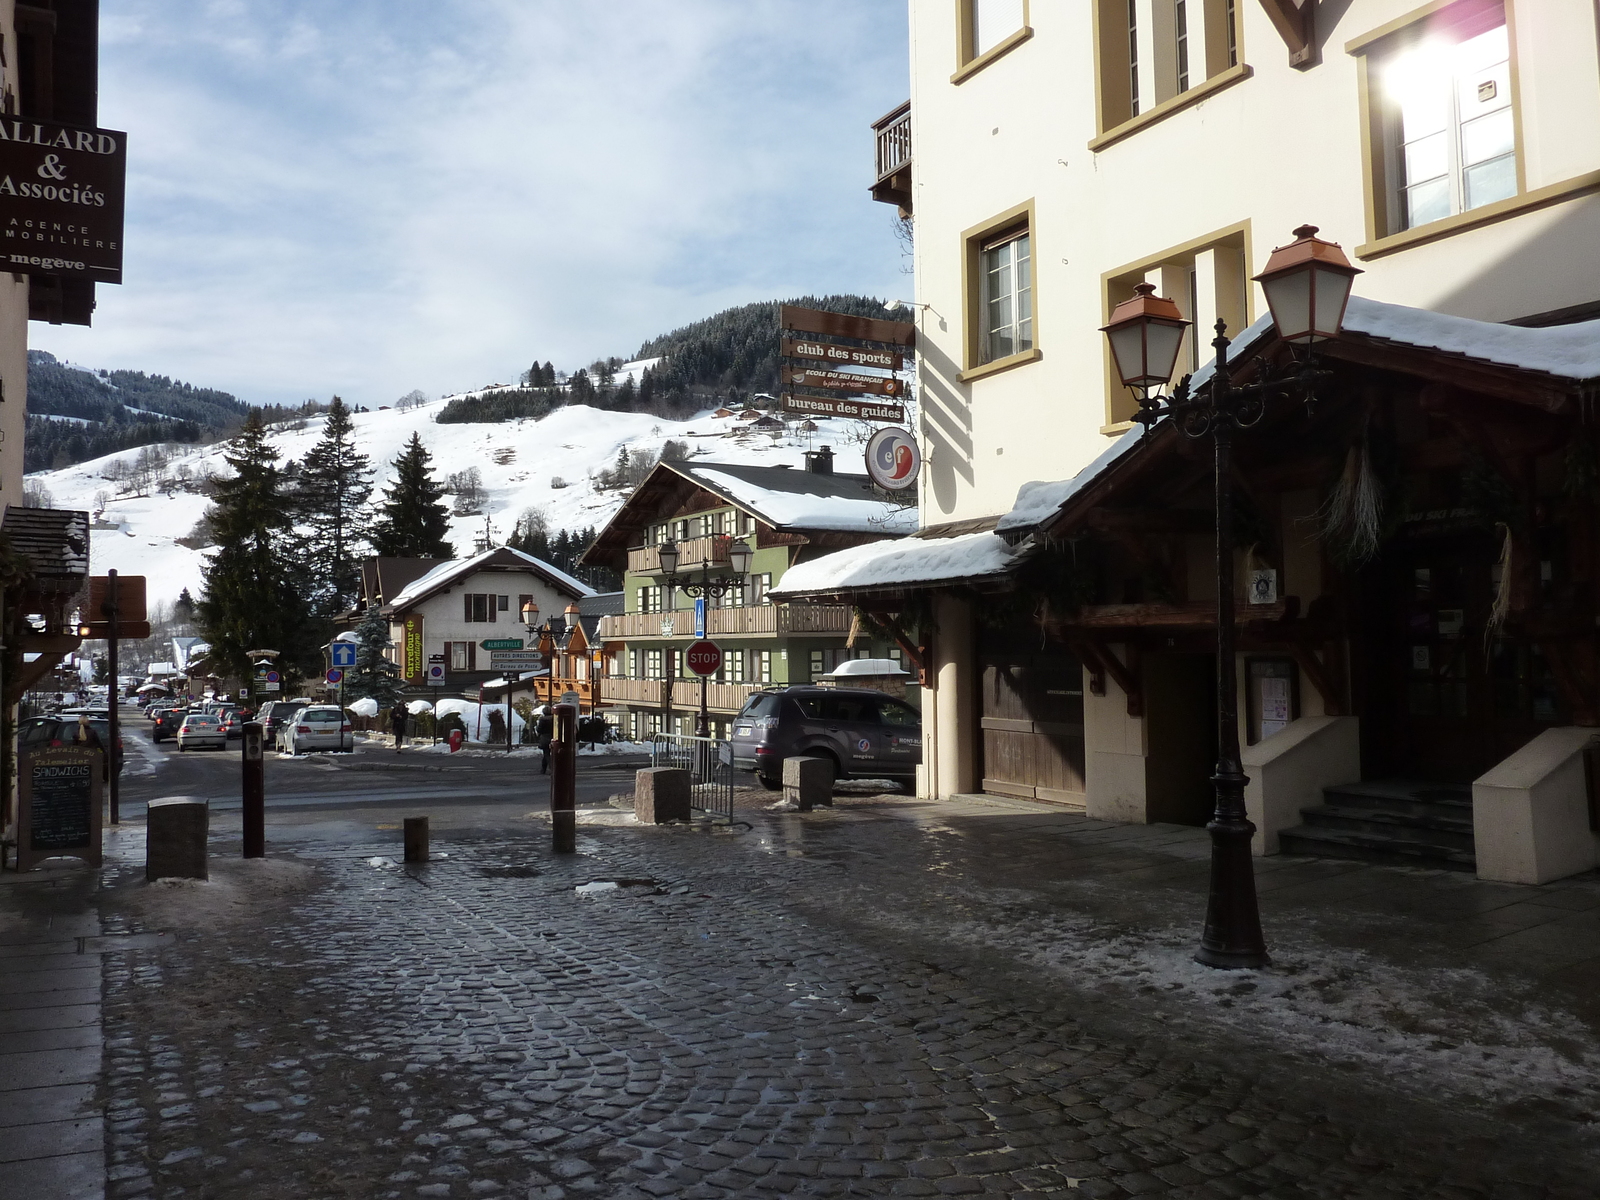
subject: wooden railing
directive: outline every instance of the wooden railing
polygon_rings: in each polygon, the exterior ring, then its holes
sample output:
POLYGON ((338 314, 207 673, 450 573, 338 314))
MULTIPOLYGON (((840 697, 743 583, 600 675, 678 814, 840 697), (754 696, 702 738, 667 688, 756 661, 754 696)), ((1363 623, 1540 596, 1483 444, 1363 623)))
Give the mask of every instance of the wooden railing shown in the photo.
MULTIPOLYGON (((845 606, 794 604, 790 605, 752 605, 740 608, 713 608, 707 612, 707 637, 846 633, 850 628, 851 610, 845 606)), ((632 613, 602 617, 598 636, 603 640, 613 640, 690 637, 693 633, 693 612, 683 609, 667 613, 632 613)))
MULTIPOLYGON (((731 535, 715 535, 708 537, 689 539, 676 543, 679 553, 679 573, 706 565, 724 565, 728 562, 731 543, 733 539, 731 535)), ((657 573, 661 571, 659 546, 631 548, 628 553, 628 572, 657 573)))
MULTIPOLYGON (((608 678, 601 681, 600 690, 602 703, 628 704, 664 710, 670 694, 671 705, 676 710, 692 711, 699 709, 701 685, 698 680, 680 680, 676 681, 644 679, 608 678)), ((722 683, 712 682, 707 685, 707 704, 709 709, 721 712, 737 712, 753 692, 757 691, 762 685, 750 683, 722 683)))
POLYGON ((908 100, 875 123, 873 127, 875 135, 876 151, 876 180, 881 181, 892 175, 910 161, 912 155, 911 132, 911 104, 908 100))
POLYGON ((655 679, 638 679, 610 677, 602 680, 600 685, 601 699, 605 702, 643 705, 654 708, 665 708, 668 681, 655 679))

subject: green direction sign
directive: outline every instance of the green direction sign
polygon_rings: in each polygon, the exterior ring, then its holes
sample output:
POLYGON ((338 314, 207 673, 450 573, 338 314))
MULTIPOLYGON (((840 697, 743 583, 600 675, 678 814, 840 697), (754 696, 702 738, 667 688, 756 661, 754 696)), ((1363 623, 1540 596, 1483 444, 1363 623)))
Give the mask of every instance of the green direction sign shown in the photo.
POLYGON ((507 639, 496 639, 484 640, 480 644, 483 649, 491 651, 502 650, 521 650, 525 647, 523 639, 517 638, 509 638, 507 639))

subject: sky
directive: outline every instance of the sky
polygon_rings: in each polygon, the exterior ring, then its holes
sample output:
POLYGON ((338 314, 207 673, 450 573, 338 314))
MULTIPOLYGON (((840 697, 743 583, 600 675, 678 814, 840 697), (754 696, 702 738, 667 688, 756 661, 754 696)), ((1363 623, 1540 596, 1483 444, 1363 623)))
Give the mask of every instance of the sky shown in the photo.
POLYGON ((418 388, 432 396, 512 380, 535 359, 571 370, 734 304, 835 291, 908 298, 911 284, 888 206, 868 199, 873 170, 871 123, 909 95, 905 0, 116 0, 101 6, 100 126, 127 131, 129 169, 124 284, 99 286, 93 328, 30 326, 31 345, 85 366, 144 370, 227 391, 255 404, 329 397, 376 406, 418 388))

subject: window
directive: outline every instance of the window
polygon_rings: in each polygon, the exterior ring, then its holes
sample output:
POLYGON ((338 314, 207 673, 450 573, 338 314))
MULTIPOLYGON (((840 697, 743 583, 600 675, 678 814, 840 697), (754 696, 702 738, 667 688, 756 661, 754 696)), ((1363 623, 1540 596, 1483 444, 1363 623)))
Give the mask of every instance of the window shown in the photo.
POLYGON ((485 594, 464 594, 464 621, 468 623, 496 623, 498 611, 508 608, 508 597, 485 594))
POLYGON ((1238 65, 1236 0, 1096 0, 1100 131, 1104 133, 1181 97, 1205 82, 1238 65))
POLYGON ((1383 114, 1386 167, 1393 184, 1387 197, 1388 228, 1396 233, 1515 196, 1518 191, 1517 152, 1512 101, 1509 42, 1503 9, 1497 6, 1477 20, 1449 28, 1426 26, 1374 62, 1383 114))
POLYGON ((770 604, 769 594, 771 586, 771 572, 748 575, 747 583, 750 605, 756 605, 770 604))
POLYGON ((737 516, 737 534, 742 535, 749 534, 754 528, 753 518, 747 513, 740 512, 737 516))
POLYGON ((1030 0, 958 0, 957 69, 951 78, 952 82, 960 82, 1032 35, 1028 24, 1030 0))
POLYGON ((449 664, 449 669, 453 671, 470 671, 475 669, 475 643, 468 641, 446 643, 446 652, 449 664))
MULTIPOLYGON (((1116 305, 1132 296, 1136 285, 1147 282, 1155 285, 1159 296, 1171 298, 1191 325, 1178 355, 1177 378, 1198 368, 1213 357, 1210 343, 1217 318, 1226 322, 1230 336, 1236 336, 1250 323, 1249 226, 1245 224, 1219 231, 1106 274, 1104 311, 1107 318, 1116 305)), ((1106 350, 1107 420, 1103 433, 1120 433, 1137 410, 1137 398, 1115 377, 1110 356, 1106 350)))
POLYGON ((772 654, 770 650, 749 651, 749 664, 750 682, 765 684, 772 682, 772 654))
POLYGON ((892 700, 884 700, 880 709, 883 723, 894 727, 912 729, 920 726, 920 714, 908 705, 892 700))
POLYGON ((649 679, 661 679, 665 677, 664 670, 664 655, 662 649, 651 649, 646 651, 645 677, 649 679))
POLYGON ((1033 329, 1031 288, 1031 239, 1027 230, 1005 235, 984 248, 982 256, 984 311, 984 347, 982 363, 992 362, 1033 348, 1033 329))
POLYGON ((627 650, 628 660, 627 677, 634 679, 643 678, 640 672, 641 666, 640 650, 635 649, 627 650))
POLYGON ((719 682, 740 683, 745 680, 745 650, 735 649, 725 653, 721 670, 719 672, 719 682))

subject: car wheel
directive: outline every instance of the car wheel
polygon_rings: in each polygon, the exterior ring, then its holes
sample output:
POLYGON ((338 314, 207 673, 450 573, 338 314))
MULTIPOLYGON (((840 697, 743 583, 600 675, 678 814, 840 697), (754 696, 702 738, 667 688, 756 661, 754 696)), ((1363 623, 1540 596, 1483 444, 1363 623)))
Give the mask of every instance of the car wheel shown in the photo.
POLYGON ((782 789, 783 785, 781 778, 776 778, 757 772, 756 778, 760 785, 768 791, 778 791, 782 789))

